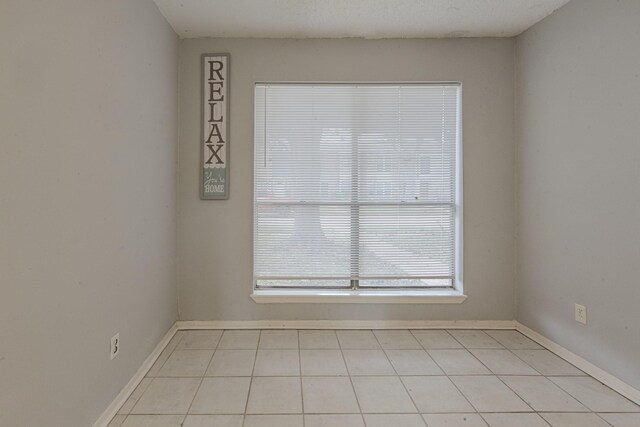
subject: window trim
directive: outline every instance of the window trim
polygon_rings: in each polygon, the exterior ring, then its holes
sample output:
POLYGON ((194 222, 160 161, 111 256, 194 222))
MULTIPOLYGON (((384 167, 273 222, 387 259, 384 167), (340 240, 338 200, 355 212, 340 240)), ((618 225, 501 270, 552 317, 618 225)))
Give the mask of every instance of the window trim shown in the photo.
POLYGON ((461 292, 450 288, 436 288, 420 289, 403 288, 388 290, 367 288, 355 290, 345 289, 303 289, 294 288, 290 289, 254 289, 250 297, 257 303, 387 303, 430 304, 436 303, 459 304, 464 302, 468 297, 461 292))
POLYGON ((454 212, 454 273, 451 288, 395 288, 391 289, 377 288, 346 288, 330 289, 314 288, 306 289, 281 287, 275 288, 258 288, 254 273, 255 259, 255 187, 256 171, 252 164, 252 293, 250 297, 257 303, 316 303, 320 302, 333 303, 450 303, 459 304, 466 300, 463 283, 464 258, 463 183, 463 110, 462 99, 463 83, 459 81, 371 81, 367 82, 357 81, 267 81, 259 80, 253 82, 252 143, 255 144, 255 87, 262 84, 311 85, 334 84, 357 85, 459 85, 457 103, 458 107, 457 111, 456 166, 455 174, 456 178, 454 212))

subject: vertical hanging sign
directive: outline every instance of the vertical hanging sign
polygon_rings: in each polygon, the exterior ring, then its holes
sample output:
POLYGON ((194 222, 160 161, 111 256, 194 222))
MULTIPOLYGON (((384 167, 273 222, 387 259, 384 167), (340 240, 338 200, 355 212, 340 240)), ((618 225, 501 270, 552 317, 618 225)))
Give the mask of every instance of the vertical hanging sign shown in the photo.
POLYGON ((228 199, 229 195, 229 77, 229 54, 203 54, 202 59, 202 115, 203 113, 201 144, 201 187, 200 191, 201 199, 228 199))

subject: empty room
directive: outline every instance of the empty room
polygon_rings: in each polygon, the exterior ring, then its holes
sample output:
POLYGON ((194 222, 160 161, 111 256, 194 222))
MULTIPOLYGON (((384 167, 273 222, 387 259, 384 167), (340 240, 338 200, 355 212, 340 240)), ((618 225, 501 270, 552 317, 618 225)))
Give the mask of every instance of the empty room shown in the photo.
POLYGON ((640 427, 640 0, 0 0, 0 427, 640 427))

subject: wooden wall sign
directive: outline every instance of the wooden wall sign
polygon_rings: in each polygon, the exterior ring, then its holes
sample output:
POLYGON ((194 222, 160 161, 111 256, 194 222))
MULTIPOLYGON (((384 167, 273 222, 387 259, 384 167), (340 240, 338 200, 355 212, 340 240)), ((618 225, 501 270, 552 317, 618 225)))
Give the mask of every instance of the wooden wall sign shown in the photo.
POLYGON ((229 195, 229 54, 202 54, 202 124, 201 149, 201 184, 200 195, 202 200, 219 199, 228 199, 229 195))

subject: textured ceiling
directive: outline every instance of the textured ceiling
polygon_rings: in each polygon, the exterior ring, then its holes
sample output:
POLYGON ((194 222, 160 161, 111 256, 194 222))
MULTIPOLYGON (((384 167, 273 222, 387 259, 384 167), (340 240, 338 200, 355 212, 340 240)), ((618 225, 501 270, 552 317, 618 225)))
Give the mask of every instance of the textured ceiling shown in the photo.
POLYGON ((335 38, 352 37, 375 38, 475 37, 509 37, 519 34, 570 0, 154 0, 161 11, 179 36, 184 38, 209 37, 311 38, 335 38))

